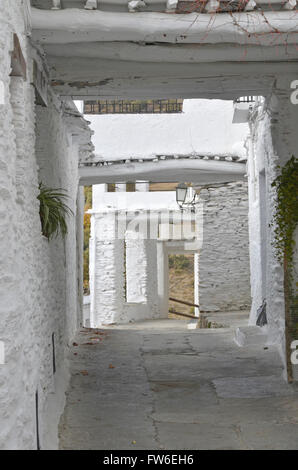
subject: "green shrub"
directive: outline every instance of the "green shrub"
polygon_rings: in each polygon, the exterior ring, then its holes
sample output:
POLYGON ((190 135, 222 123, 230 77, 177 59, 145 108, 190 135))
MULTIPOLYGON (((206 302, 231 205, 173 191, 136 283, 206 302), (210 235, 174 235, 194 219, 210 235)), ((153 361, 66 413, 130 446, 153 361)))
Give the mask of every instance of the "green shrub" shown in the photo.
POLYGON ((176 270, 183 270, 191 268, 191 260, 187 257, 183 255, 170 255, 169 258, 169 266, 170 268, 174 268, 176 270))

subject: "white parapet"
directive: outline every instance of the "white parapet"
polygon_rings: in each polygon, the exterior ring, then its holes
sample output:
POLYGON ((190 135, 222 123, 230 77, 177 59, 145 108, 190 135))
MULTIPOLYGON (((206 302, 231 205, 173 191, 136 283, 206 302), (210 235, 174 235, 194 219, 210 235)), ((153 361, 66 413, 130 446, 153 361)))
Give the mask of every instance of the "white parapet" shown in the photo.
POLYGON ((266 327, 261 328, 257 326, 248 326, 244 327, 238 327, 235 332, 235 336, 234 339, 237 345, 241 347, 255 345, 265 345, 267 341, 267 331, 266 327))
POLYGON ((178 0, 167 0, 166 9, 167 12, 175 12, 178 4, 178 0))
POLYGON ((61 0, 52 0, 52 3, 53 5, 51 9, 54 10, 60 10, 61 8, 61 0))
POLYGON ((85 6, 83 7, 87 10, 96 10, 98 6, 97 0, 87 0, 85 6))

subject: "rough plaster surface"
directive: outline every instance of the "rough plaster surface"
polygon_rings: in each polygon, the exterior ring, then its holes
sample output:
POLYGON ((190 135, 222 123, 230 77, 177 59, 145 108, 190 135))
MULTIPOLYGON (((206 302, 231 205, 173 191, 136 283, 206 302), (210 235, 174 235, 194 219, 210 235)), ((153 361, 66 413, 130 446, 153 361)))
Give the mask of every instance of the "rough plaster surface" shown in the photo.
POLYGON ((209 190, 209 196, 206 189, 201 193, 204 200, 204 213, 203 242, 199 258, 199 302, 201 310, 211 311, 222 310, 232 310, 247 309, 251 302, 250 291, 249 253, 248 242, 248 203, 247 184, 243 182, 236 182, 224 187, 209 190))
POLYGON ((126 252, 125 256, 126 266, 126 298, 127 302, 138 302, 136 303, 146 302, 147 294, 147 255, 145 246, 146 242, 145 240, 136 240, 133 232, 126 237, 125 246, 126 252))
MULTIPOLYGON (((274 226, 273 219, 276 201, 275 190, 271 185, 279 172, 278 165, 283 166, 292 155, 296 155, 298 141, 296 129, 298 118, 298 106, 291 103, 290 97, 291 91, 290 85, 294 77, 286 76, 282 79, 277 80, 275 94, 270 100, 259 103, 251 118, 251 136, 248 141, 249 157, 248 173, 249 177, 249 196, 250 246, 251 268, 252 275, 251 279, 252 293, 253 300, 250 319, 251 324, 255 324, 256 316, 256 311, 263 299, 267 300, 268 340, 279 345, 282 356, 285 362, 285 330, 283 276, 283 268, 276 258, 274 246, 274 226), (264 191, 263 200, 261 191, 264 191)), ((294 284, 297 280, 297 272, 296 270, 294 284)))
POLYGON ((23 2, 17 0, 13 2, 4 0, 0 6, 0 77, 5 87, 5 104, 0 106, 0 223, 1 227, 0 284, 0 339, 5 342, 6 364, 0 366, 0 449, 37 449, 36 431, 35 394, 38 390, 40 448, 57 448, 57 426, 64 404, 65 397, 64 392, 68 382, 68 372, 65 351, 77 328, 79 311, 77 307, 76 232, 76 217, 68 219, 69 233, 64 242, 59 238, 49 243, 42 235, 37 197, 39 180, 50 187, 65 187, 70 197, 68 203, 76 214, 77 166, 80 148, 72 138, 72 130, 65 117, 64 106, 49 91, 48 108, 34 107, 35 94, 32 84, 32 56, 36 57, 25 35, 26 26, 24 22, 23 2), (17 32, 27 65, 27 80, 17 77, 10 77, 10 55, 12 48, 13 32, 17 32), (55 334, 56 364, 57 373, 53 374, 52 332, 55 334))
POLYGON ((60 449, 112 449, 125 450, 154 449, 158 450, 193 449, 297 449, 298 416, 297 403, 297 387, 288 385, 281 380, 282 365, 275 345, 265 349, 261 346, 238 347, 233 341, 233 329, 197 330, 187 331, 187 323, 182 320, 157 320, 131 325, 106 328, 95 335, 93 331, 83 330, 76 339, 77 346, 71 349, 71 379, 65 411, 60 423, 60 449), (90 340, 94 345, 87 345, 90 340))

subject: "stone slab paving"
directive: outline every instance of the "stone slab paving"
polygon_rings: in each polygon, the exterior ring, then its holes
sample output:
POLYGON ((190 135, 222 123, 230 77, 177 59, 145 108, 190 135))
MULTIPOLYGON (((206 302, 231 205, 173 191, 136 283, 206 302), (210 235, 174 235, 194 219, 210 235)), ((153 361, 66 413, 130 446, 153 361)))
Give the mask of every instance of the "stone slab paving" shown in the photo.
POLYGON ((274 347, 250 346, 239 348, 233 340, 234 329, 221 328, 212 330, 188 330, 186 321, 164 320, 107 328, 100 330, 82 329, 70 350, 71 378, 65 410, 60 422, 60 449, 119 449, 182 449, 298 449, 298 387, 283 382, 280 358, 274 347))

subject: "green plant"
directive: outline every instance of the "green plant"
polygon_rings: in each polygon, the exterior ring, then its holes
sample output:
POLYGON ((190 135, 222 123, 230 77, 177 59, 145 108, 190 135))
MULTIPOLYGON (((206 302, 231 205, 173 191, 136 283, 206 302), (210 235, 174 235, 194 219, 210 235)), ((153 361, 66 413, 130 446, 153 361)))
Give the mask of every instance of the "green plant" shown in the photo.
POLYGON ((183 255, 169 255, 169 267, 179 271, 182 270, 189 269, 192 267, 191 262, 189 258, 183 255))
POLYGON ((293 262, 295 242, 294 237, 294 233, 298 223, 298 159, 293 156, 281 170, 280 174, 271 185, 276 188, 277 198, 277 206, 274 218, 275 222, 275 238, 274 243, 278 259, 284 265, 284 284, 285 306, 286 341, 287 375, 290 383, 293 379, 293 372, 291 360, 291 344, 293 340, 297 340, 298 326, 298 320, 297 309, 298 305, 297 286, 294 282, 294 267, 293 262))
POLYGON ((89 248, 90 228, 91 230, 90 222, 91 216, 85 212, 92 208, 92 186, 87 186, 89 187, 84 187, 85 204, 84 211, 84 269, 83 267, 84 273, 84 281, 83 279, 84 293, 86 294, 90 294, 89 281, 89 248))
POLYGON ((293 258, 295 243, 293 235, 298 222, 298 159, 293 156, 292 157, 281 170, 281 174, 276 178, 271 186, 276 188, 277 196, 277 207, 274 219, 276 224, 275 233, 275 239, 274 243, 279 261, 282 262, 286 259, 288 273, 290 277, 292 276, 293 264, 293 258))
POLYGON ((66 220, 67 215, 73 215, 72 211, 66 204, 64 200, 69 198, 64 189, 55 189, 49 188, 40 183, 39 186, 39 194, 37 198, 40 203, 40 216, 42 228, 42 234, 49 240, 56 236, 60 233, 64 239, 68 231, 66 220))

